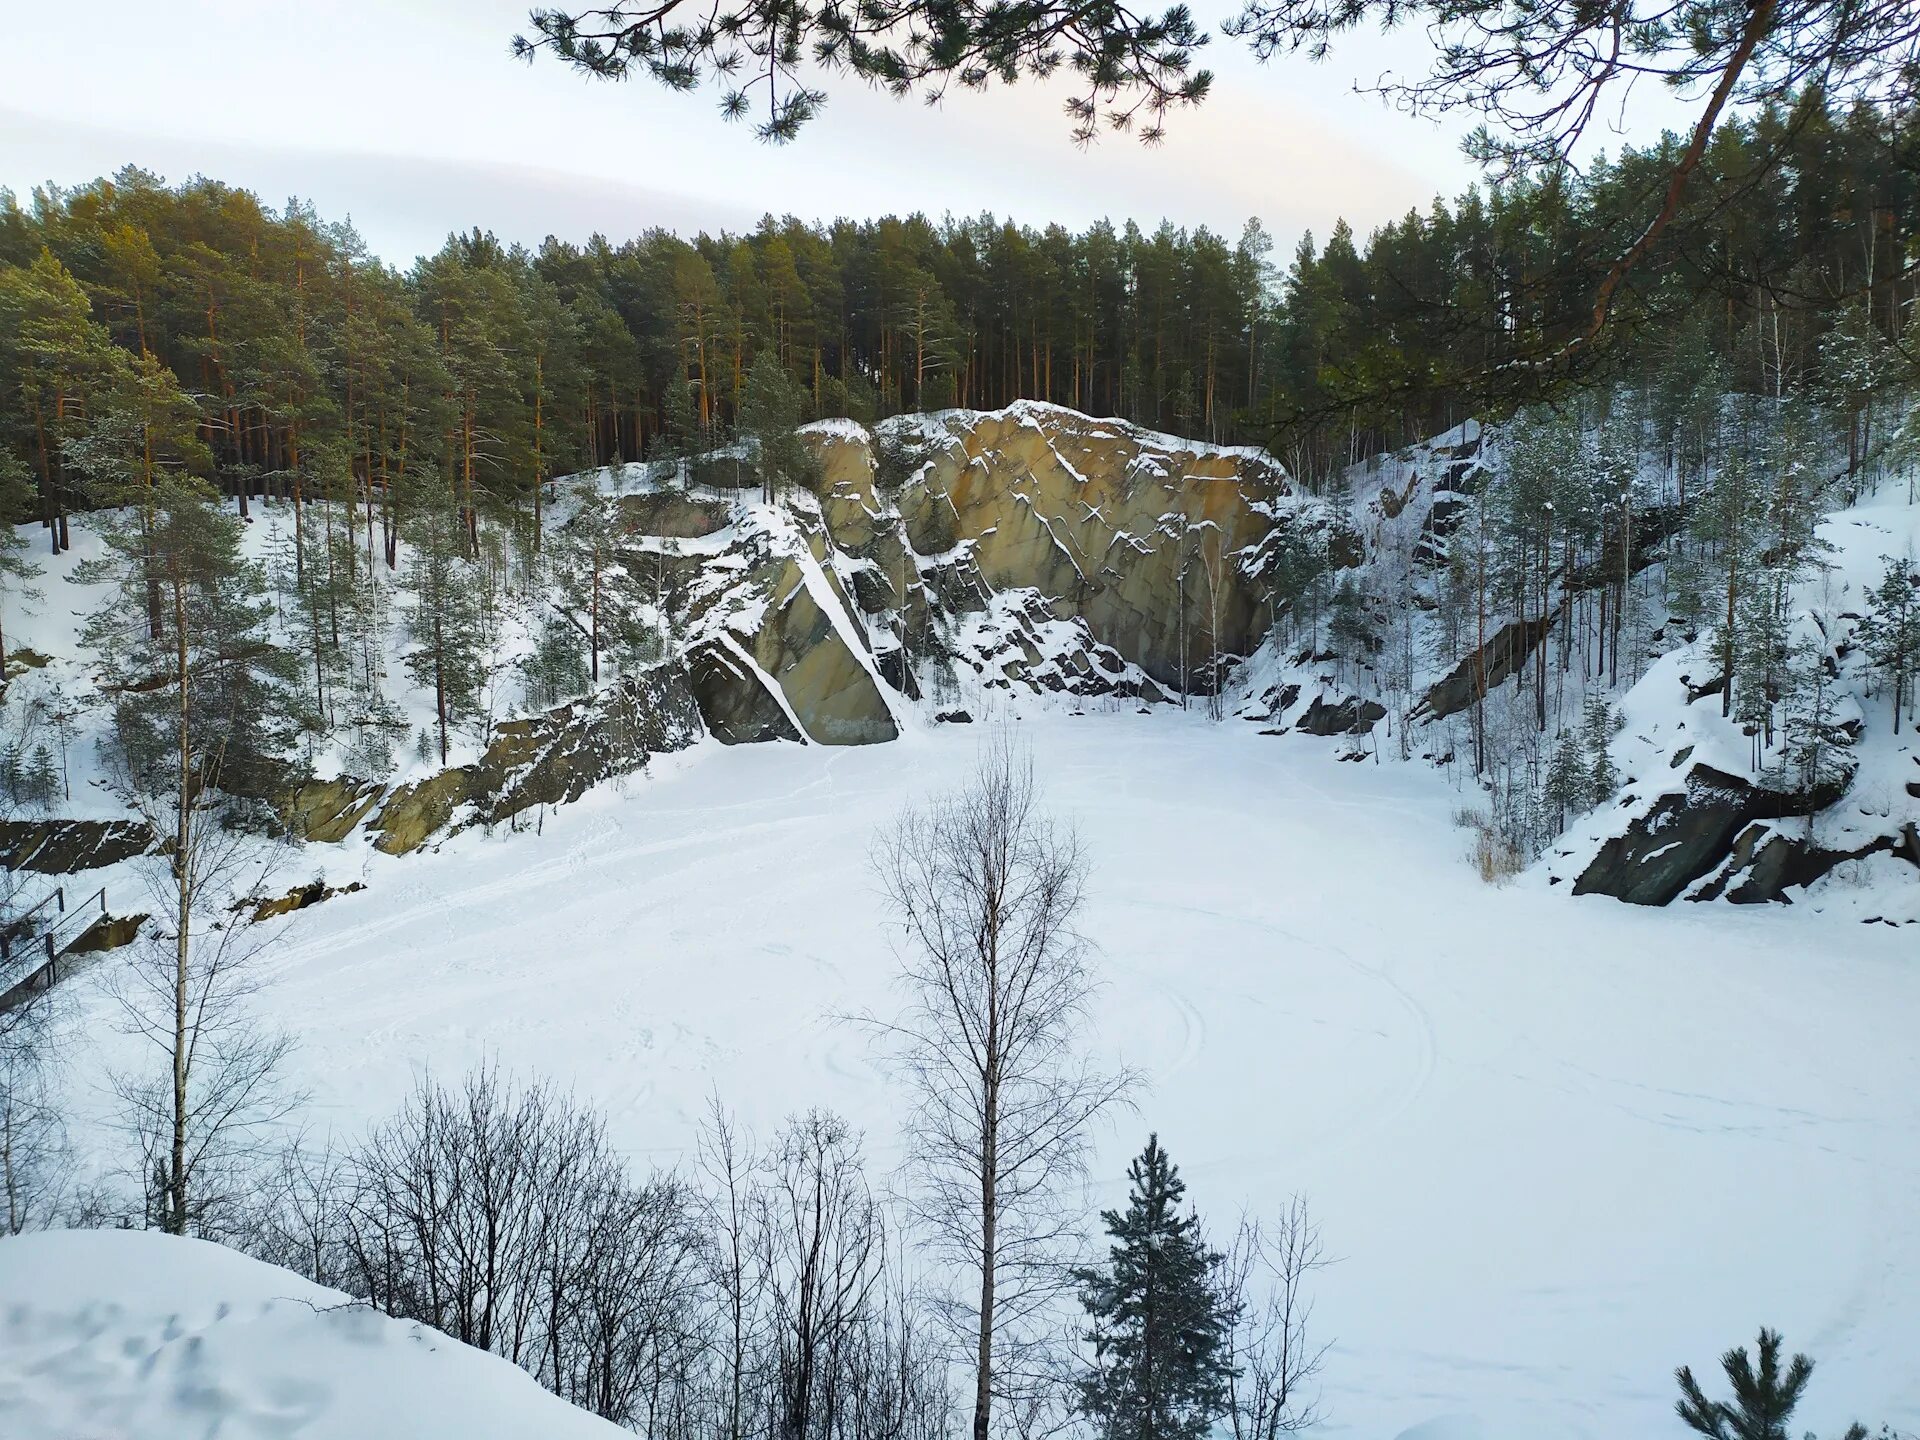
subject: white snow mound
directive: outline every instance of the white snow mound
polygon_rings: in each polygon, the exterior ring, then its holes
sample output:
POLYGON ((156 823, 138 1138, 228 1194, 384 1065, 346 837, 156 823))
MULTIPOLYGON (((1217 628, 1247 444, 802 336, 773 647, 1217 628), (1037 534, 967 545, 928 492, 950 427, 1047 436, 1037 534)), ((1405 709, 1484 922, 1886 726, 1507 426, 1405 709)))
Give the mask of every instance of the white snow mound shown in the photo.
POLYGON ((67 1230, 0 1240, 0 1433, 12 1440, 131 1440, 135 1437, 297 1437, 301 1440, 511 1440, 610 1440, 626 1432, 552 1396, 514 1365, 421 1325, 389 1319, 335 1292, 217 1245, 147 1232, 67 1230))

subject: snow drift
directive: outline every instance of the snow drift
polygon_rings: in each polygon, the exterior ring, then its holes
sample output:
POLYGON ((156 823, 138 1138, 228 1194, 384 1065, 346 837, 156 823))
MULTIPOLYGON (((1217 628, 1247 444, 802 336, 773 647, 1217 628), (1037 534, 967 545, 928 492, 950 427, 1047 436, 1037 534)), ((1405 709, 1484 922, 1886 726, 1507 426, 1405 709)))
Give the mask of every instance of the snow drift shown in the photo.
POLYGON ((554 1397, 514 1365, 417 1324, 394 1320, 292 1274, 207 1242, 133 1231, 66 1231, 0 1239, 0 1431, 11 1440, 170 1440, 202 1436, 244 1440, 614 1440, 625 1432, 554 1397))

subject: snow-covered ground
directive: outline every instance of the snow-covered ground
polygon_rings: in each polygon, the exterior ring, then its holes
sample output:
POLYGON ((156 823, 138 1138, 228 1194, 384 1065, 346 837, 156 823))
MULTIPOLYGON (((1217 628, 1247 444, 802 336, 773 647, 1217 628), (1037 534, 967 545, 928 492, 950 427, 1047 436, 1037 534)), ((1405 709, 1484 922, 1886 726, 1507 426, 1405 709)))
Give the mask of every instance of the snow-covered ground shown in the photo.
POLYGON ((49 1232, 0 1241, 0 1434, 14 1440, 405 1440, 610 1440, 626 1433, 550 1395, 518 1367, 419 1325, 392 1320, 299 1277, 208 1243, 143 1232, 49 1232))
MULTIPOLYGON (((1849 1419, 1920 1426, 1920 1221, 1912 1202, 1920 1176, 1920 971, 1911 934, 1786 907, 1640 909, 1527 884, 1488 889, 1472 878, 1450 818, 1460 794, 1426 766, 1336 763, 1340 747, 1159 709, 1153 714, 1034 715, 1022 721, 1051 803, 1088 841, 1093 892, 1085 923, 1107 982, 1090 1042, 1146 1071, 1152 1086, 1099 1144, 1096 1203, 1118 1198, 1125 1158, 1157 1129, 1216 1229, 1304 1190, 1340 1262, 1318 1276, 1316 1329, 1337 1342, 1325 1370, 1326 1434, 1389 1437, 1422 1425, 1500 1439, 1676 1435, 1670 1375, 1774 1325, 1820 1365, 1797 1424, 1834 1433, 1849 1419)), ((312 1090, 311 1122, 349 1134, 392 1109, 424 1067, 448 1076, 481 1059, 570 1084, 608 1113, 614 1140, 641 1165, 681 1164, 712 1092, 764 1134, 790 1111, 832 1105, 863 1126, 882 1165, 896 1155, 899 1102, 864 1033, 834 1016, 894 1006, 893 960, 867 858, 875 833, 907 797, 960 781, 972 763, 981 727, 918 725, 893 744, 859 748, 701 745, 545 818, 543 834, 461 834, 439 851, 399 859, 343 848, 328 878, 369 885, 295 917, 258 1002, 299 1035, 293 1078, 312 1090)), ((67 1084, 79 1103, 106 1106, 98 1079, 120 1048, 98 969, 71 982, 83 1026, 101 1042, 75 1061, 67 1084)))

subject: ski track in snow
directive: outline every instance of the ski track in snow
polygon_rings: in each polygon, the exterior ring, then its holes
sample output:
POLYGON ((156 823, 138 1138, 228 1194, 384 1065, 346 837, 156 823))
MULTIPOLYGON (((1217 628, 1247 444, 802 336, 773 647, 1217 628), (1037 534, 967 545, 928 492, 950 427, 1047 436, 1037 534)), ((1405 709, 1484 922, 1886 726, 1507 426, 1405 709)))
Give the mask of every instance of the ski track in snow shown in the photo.
MULTIPOLYGON (((1269 1213, 1294 1190, 1308 1194, 1336 1263, 1317 1277, 1315 1330, 1336 1343, 1324 1373, 1327 1435, 1608 1438, 1674 1433, 1670 1377, 1773 1324, 1820 1363, 1797 1427, 1837 1433, 1848 1419, 1920 1426, 1920 1224, 1911 1201, 1920 1177, 1920 967, 1911 935, 1781 907, 1639 909, 1531 886, 1482 887, 1449 820, 1459 794, 1423 767, 1336 763, 1337 746, 1166 712, 1024 719, 1050 806, 1079 827, 1092 866, 1085 930, 1103 982, 1086 1042, 1148 1076, 1136 1109, 1100 1133, 1089 1201, 1112 1204, 1147 1129, 1159 1131, 1220 1238, 1243 1206, 1269 1213)), ((351 845, 299 857, 369 887, 293 917, 259 1001, 298 1036, 293 1078, 312 1092, 311 1120, 349 1136, 392 1109, 420 1073, 450 1076, 481 1059, 570 1086, 605 1110, 614 1142, 641 1163, 684 1164, 711 1094, 764 1137, 788 1114, 825 1104, 862 1125, 878 1172, 898 1160, 903 1101, 865 1029, 835 1017, 895 1009, 893 940, 867 859, 874 834, 902 805, 964 778, 982 727, 912 727, 896 743, 859 749, 710 743, 544 817, 542 833, 461 834, 437 852, 394 860, 351 845)), ((78 1104, 104 1106, 104 1068, 129 1056, 97 969, 70 983, 97 1048, 77 1056, 70 1083, 78 1104)), ((102 1113, 81 1127, 90 1144, 112 1144, 102 1113)))

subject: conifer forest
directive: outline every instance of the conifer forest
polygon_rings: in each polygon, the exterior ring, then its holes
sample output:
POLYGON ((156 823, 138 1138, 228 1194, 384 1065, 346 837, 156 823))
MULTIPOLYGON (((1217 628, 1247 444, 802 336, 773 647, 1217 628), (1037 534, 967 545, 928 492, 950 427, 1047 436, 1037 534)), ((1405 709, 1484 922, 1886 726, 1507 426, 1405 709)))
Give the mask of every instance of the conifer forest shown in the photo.
POLYGON ((852 182, 750 226, 506 237, 424 193, 446 239, 418 257, 370 240, 331 202, 129 164, 12 183, 81 143, 53 110, 25 110, 27 160, 0 152, 0 1436, 648 1440, 1511 1440, 1622 1434, 1750 1440, 1917 1436, 1920 987, 1920 19, 1900 2, 1252 0, 1233 13, 891 0, 610 0, 531 13, 489 41, 536 134, 551 76, 652 117, 647 144, 720 157, 691 96, 772 149, 865 163, 818 120, 850 89, 928 108, 1041 92, 1065 110, 1054 177, 1091 144, 1162 143, 1197 111, 1384 35, 1420 63, 1355 89, 1388 105, 1342 141, 1378 158, 1417 121, 1457 137, 1474 177, 1389 221, 1227 229, 1115 207, 1100 221, 860 205, 852 182), (1202 68, 1231 43, 1267 68, 1202 68))

